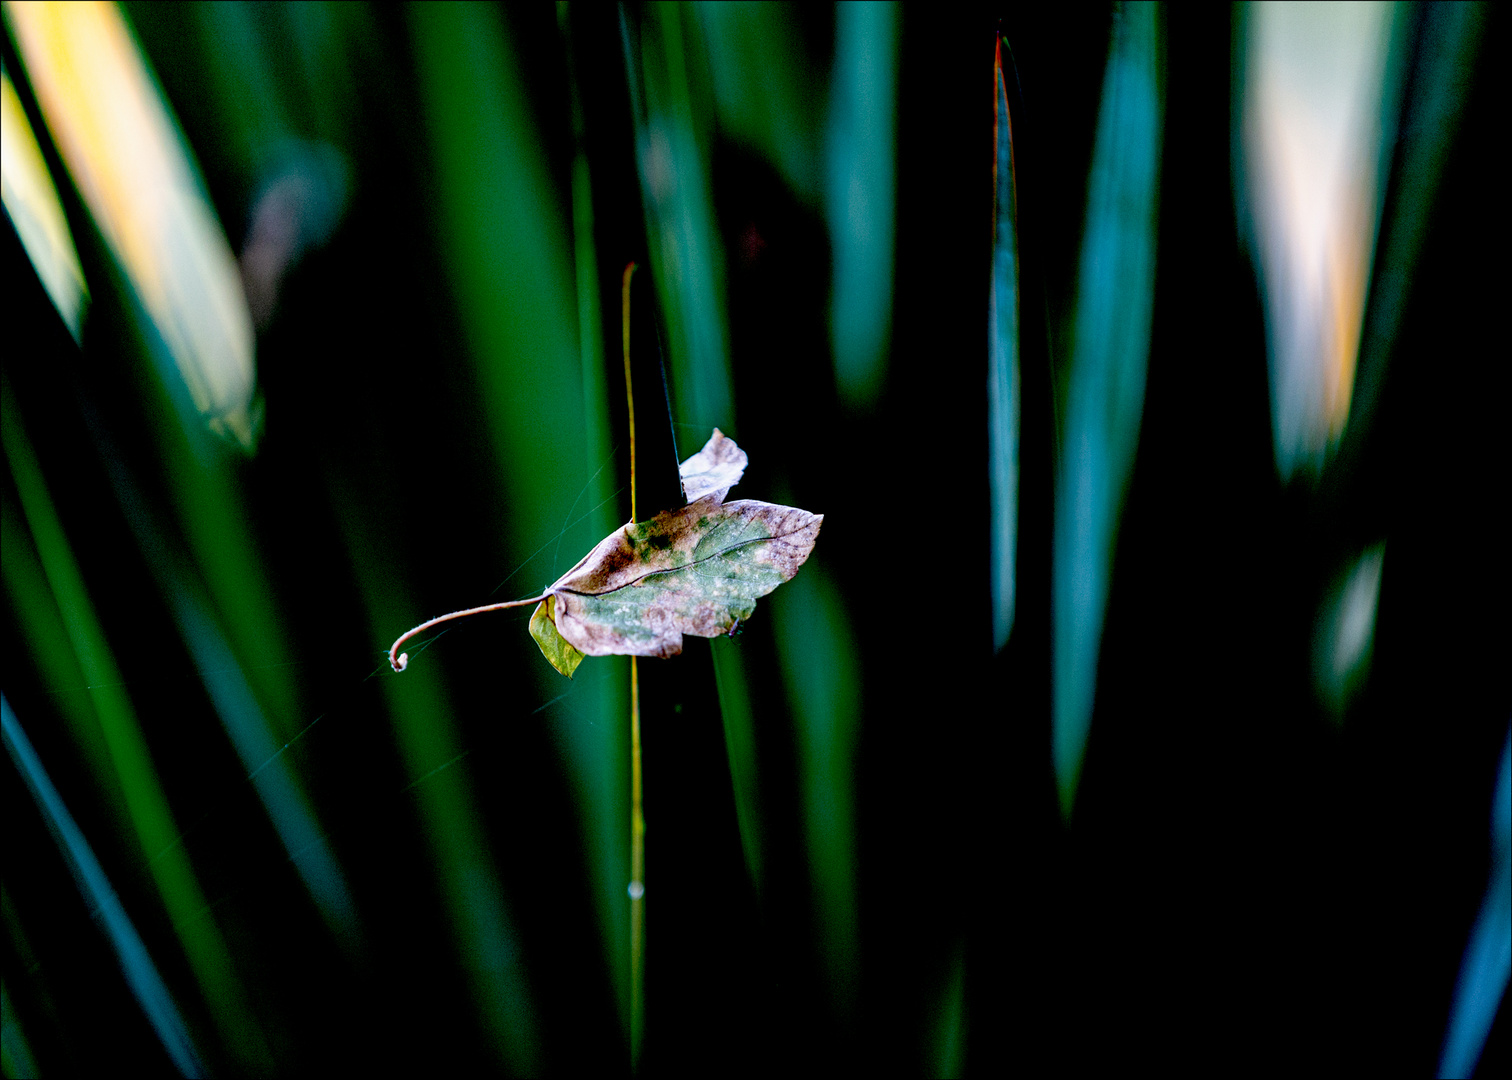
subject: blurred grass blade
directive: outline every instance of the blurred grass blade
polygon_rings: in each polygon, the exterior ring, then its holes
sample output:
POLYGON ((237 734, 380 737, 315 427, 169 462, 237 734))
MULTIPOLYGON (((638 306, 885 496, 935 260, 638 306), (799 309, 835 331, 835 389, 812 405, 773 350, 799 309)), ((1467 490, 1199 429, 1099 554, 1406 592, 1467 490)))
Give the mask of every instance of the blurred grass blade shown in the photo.
POLYGON ((0 183, 4 207, 41 282, 77 343, 80 339, 88 291, 64 212, 38 143, 7 71, 0 73, 0 183))
POLYGON ((989 304, 989 461, 992 507, 992 554, 991 571, 994 647, 1000 650, 1007 642, 1014 622, 1020 392, 1019 361, 1019 306, 1016 196, 1011 125, 1003 60, 1003 41, 998 39, 995 57, 994 247, 989 304))
POLYGON ((0 695, 0 710, 5 746, 54 837, 90 909, 110 941, 131 990, 180 1075, 198 1077, 205 1073, 198 1053, 168 989, 136 929, 89 844, 53 784, 25 734, 7 699, 0 695))
POLYGON ((11 499, 0 500, 0 566, 10 609, 17 617, 21 640, 51 697, 52 706, 68 726, 72 743, 84 757, 94 777, 96 795, 106 802, 110 819, 124 831, 118 842, 130 834, 129 817, 91 700, 89 689, 27 529, 11 499))
POLYGON ((41 1075, 21 1025, 19 1016, 13 1008, 8 986, 0 979, 0 1069, 6 1077, 32 1077, 41 1075))
POLYGON ((649 259, 670 338, 668 350, 675 422, 702 432, 717 427, 737 434, 726 330, 723 251, 716 224, 709 176, 708 149, 711 107, 695 66, 696 24, 684 19, 681 4, 646 4, 638 27, 623 23, 627 64, 635 107, 637 154, 645 213, 649 259))
POLYGON ((357 913, 347 883, 287 759, 281 756, 278 739, 245 671, 218 620, 210 600, 153 516, 117 451, 104 442, 102 459, 136 540, 175 621, 216 712, 287 853, 326 922, 341 943, 349 948, 357 946, 357 913))
POLYGON ((123 678, 51 498, 6 379, 0 398, 4 448, 26 521, 85 682, 141 848, 178 937, 228 1048, 246 1069, 271 1070, 271 1057, 233 968, 227 946, 208 911, 207 901, 179 840, 179 833, 123 678))
POLYGON ((965 1076, 967 1024, 965 951, 963 941, 954 949, 944 984, 938 995, 930 1048, 931 1074, 944 1080, 965 1076))
POLYGON ((800 199, 814 205, 820 197, 819 144, 825 90, 806 62, 795 9, 792 5, 742 2, 699 2, 695 8, 708 50, 710 75, 721 133, 761 154, 769 160, 800 199))
MULTIPOLYGON (((579 805, 589 808, 585 850, 587 870, 598 909, 606 963, 611 973, 622 1034, 628 1037, 631 1022, 628 921, 625 917, 629 870, 624 838, 630 832, 625 809, 629 800, 628 728, 624 722, 625 703, 629 701, 627 661, 616 659, 604 662, 591 702, 579 705, 561 722, 566 744, 570 746, 579 805)), ((585 501, 591 509, 587 519, 593 536, 607 535, 621 522, 614 496, 616 485, 609 408, 609 399, 591 181, 582 103, 573 52, 568 4, 557 8, 568 62, 575 147, 572 177, 572 206, 574 269, 583 399, 585 462, 590 473, 585 501)))
MULTIPOLYGON (((500 511, 501 561, 517 565, 558 535, 564 550, 587 550, 595 540, 591 516, 563 534, 564 515, 589 478, 587 438, 602 446, 608 431, 604 391, 584 386, 584 355, 577 335, 583 300, 574 282, 574 243, 524 87, 521 68, 496 9, 467 5, 420 5, 407 9, 436 186, 438 239, 476 373, 505 496, 500 511)), ((564 748, 564 763, 584 811, 583 858, 600 914, 605 970, 628 992, 628 868, 623 839, 630 834, 624 720, 626 666, 614 662, 595 680, 581 674, 573 692, 544 713, 564 748)), ((521 961, 510 972, 521 998, 506 1018, 517 1072, 535 1071, 534 1015, 521 961)), ((561 694, 552 669, 542 663, 536 670, 546 698, 561 694)), ((376 637, 391 636, 393 626, 415 622, 388 611, 393 620, 376 637)), ((628 1017, 628 996, 620 1002, 622 1021, 628 1017)), ((396 700, 420 691, 395 689, 396 700)), ((454 812, 466 812, 459 794, 454 812)))
MULTIPOLYGON (((470 994, 481 1030, 493 1055, 493 1069, 513 1075, 530 1076, 540 1074, 540 1051, 533 991, 527 974, 515 922, 481 823, 484 819, 469 770, 455 763, 464 754, 442 675, 433 664, 412 664, 402 678, 384 678, 383 686, 399 750, 417 802, 440 893, 448 916, 457 960, 470 981, 470 994)), ((343 523, 368 612, 372 640, 380 640, 405 620, 384 562, 371 548, 369 539, 350 515, 343 523)))
POLYGON ((891 334, 895 221, 895 145, 898 43, 902 8, 894 2, 836 4, 836 46, 827 152, 826 192, 833 261, 831 332, 837 385, 843 400, 855 409, 873 407, 882 391, 891 334))
POLYGON ((1143 405, 1155 279, 1156 231, 1162 115, 1162 65, 1158 8, 1141 2, 1116 8, 1088 184, 1088 201, 1078 270, 1073 347, 1064 411, 1066 423, 1056 494, 1053 583, 1053 756, 1062 813, 1069 820, 1079 782, 1092 715, 1100 645, 1122 503, 1133 468, 1143 405))
POLYGON ((1379 248, 1382 256, 1376 259, 1345 439, 1359 442, 1373 416, 1420 253, 1426 240, 1440 181, 1465 106, 1489 8, 1479 3, 1432 3, 1417 7, 1418 25, 1414 63, 1406 81, 1406 93, 1394 151, 1394 173, 1380 227, 1379 248))
POLYGON ((842 1021, 851 1019, 860 1001, 855 975, 861 970, 857 894, 857 833, 854 794, 863 688, 855 662, 857 652, 841 595, 822 565, 811 559, 804 569, 772 598, 778 648, 785 686, 797 729, 799 770, 817 939, 833 1007, 842 1021))
POLYGON ((1280 477, 1287 480, 1303 466, 1316 473, 1340 437, 1348 417, 1401 82, 1391 43, 1398 6, 1387 1, 1349 4, 1255 3, 1245 8, 1241 172, 1266 318, 1275 456, 1280 477))
POLYGON ((1490 873, 1486 893, 1463 957, 1437 1076, 1448 1078, 1467 1078, 1474 1074, 1512 977, 1512 730, 1508 733, 1500 761, 1492 804, 1490 873))
POLYGON ((242 668, 211 613, 207 601, 190 589, 170 584, 165 592, 181 633, 223 725, 266 810, 284 848, 328 926, 342 944, 353 948, 357 943, 356 909, 344 876, 288 760, 280 755, 280 748, 242 668))
MULTIPOLYGON (((464 5, 422 5, 409 9, 420 65, 420 87, 432 148, 431 164, 439 194, 435 224, 482 394, 482 406, 506 488, 507 506, 499 516, 510 562, 517 564, 559 534, 567 508, 588 477, 586 452, 577 440, 586 427, 571 236, 521 84, 519 70, 496 13, 487 8, 464 5)), ((597 538, 581 523, 561 540, 564 548, 587 550, 597 538)))
POLYGON ((620 521, 611 500, 616 478, 610 465, 612 450, 609 419, 609 398, 604 349, 604 333, 592 189, 582 102, 572 48, 567 4, 557 7, 568 71, 574 146, 571 196, 574 288, 577 302, 578 342, 582 377, 586 446, 586 465, 591 474, 585 502, 591 509, 594 535, 607 535, 620 521))
POLYGON ((736 643, 727 638, 719 638, 712 641, 712 655, 738 822, 746 866, 759 899, 763 894, 764 878, 763 834, 754 719, 743 657, 736 643))
POLYGON ((255 379, 253 330, 234 258, 175 125, 118 8, 112 3, 7 2, 3 10, 49 130, 88 208, 153 323, 196 410, 212 428, 249 452, 255 445, 253 401, 255 379))

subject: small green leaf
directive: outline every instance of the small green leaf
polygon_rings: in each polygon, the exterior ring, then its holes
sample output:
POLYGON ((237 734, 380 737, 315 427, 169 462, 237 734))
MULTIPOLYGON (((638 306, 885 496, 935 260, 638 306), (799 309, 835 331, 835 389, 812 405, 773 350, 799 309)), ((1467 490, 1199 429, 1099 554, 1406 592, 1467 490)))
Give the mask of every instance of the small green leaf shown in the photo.
POLYGON ((585 655, 575 648, 562 637, 556 626, 554 614, 554 596, 548 594, 537 606, 529 622, 529 630, 547 660, 561 673, 570 679, 585 655))

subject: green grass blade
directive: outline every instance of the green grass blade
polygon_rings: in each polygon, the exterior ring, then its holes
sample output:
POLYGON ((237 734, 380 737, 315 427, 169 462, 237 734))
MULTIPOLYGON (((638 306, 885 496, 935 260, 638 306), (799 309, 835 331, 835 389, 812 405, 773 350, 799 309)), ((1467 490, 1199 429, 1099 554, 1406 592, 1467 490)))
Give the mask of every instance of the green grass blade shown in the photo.
MULTIPOLYGON (((630 943, 626 888, 631 875, 625 841, 629 833, 628 662, 621 658, 605 658, 588 674, 569 715, 555 722, 569 751, 579 805, 586 809, 585 862, 598 910, 606 964, 610 970, 622 1035, 628 1040, 631 1020, 630 943)), ((620 481, 613 458, 608 385, 590 166, 586 149, 583 111, 570 34, 571 21, 564 3, 558 10, 568 60, 575 144, 571 194, 574 267, 582 388, 586 465, 589 475, 585 504, 592 508, 588 519, 593 536, 606 536, 621 522, 613 492, 620 481)))
POLYGON ((756 151, 773 164, 797 196, 810 206, 820 202, 820 142, 825 88, 806 60, 795 6, 759 3, 699 2, 695 8, 708 52, 709 70, 721 133, 756 151))
POLYGON ((49 493, 7 380, 3 390, 3 443, 24 516, 86 684, 140 847, 184 951, 230 1052, 248 1068, 272 1069, 270 1053, 232 964, 228 948, 209 912, 205 896, 178 839, 180 835, 119 667, 49 493))
MULTIPOLYGON (((570 213, 556 190, 522 79, 521 65, 493 8, 435 5, 408 9, 438 198, 436 228, 478 385, 503 488, 500 557, 516 565, 559 535, 574 499, 614 473, 603 448, 608 443, 607 393, 599 357, 589 176, 576 166, 570 213)), ((582 855, 600 916, 605 967, 617 988, 628 988, 628 835, 627 667, 618 661, 579 670, 573 691, 544 714, 556 733, 586 823, 582 855)), ((606 530, 591 514, 560 537, 562 551, 586 551, 606 530)), ((542 698, 561 695, 560 676, 539 661, 542 698)), ((621 1019, 628 1017, 628 998, 620 999, 621 1019)), ((510 1024, 524 1031, 524 1013, 510 1024)), ((390 627, 415 620, 395 617, 390 627)))
POLYGON ((737 434, 726 325, 724 256, 715 218, 709 171, 707 139, 712 118, 708 95, 695 66, 696 26, 676 4, 651 4, 633 34, 627 29, 627 65, 639 105, 636 114, 636 142, 651 266, 670 339, 667 352, 675 422, 704 433, 716 426, 737 434))
POLYGON ((784 682, 797 730, 799 765, 817 941, 831 1001, 839 1017, 849 1018, 859 1004, 859 952, 856 850, 858 838, 854 787, 863 691, 855 660, 857 652, 841 593, 821 565, 812 558, 799 574, 771 597, 784 682))
POLYGON ((763 891, 764 879, 763 832, 754 718, 743 657, 737 644, 726 637, 712 640, 713 661, 742 847, 748 872, 759 898, 763 891))
MULTIPOLYGON (((496 1069, 515 1075, 537 1075, 541 1067, 536 1005, 514 919, 482 823, 485 818, 472 775, 461 761, 465 754, 441 669, 430 663, 411 663, 402 676, 383 675, 383 688, 396 741, 428 843, 428 854, 447 916, 458 966, 469 982, 477 1021, 496 1069)), ((342 522, 369 620, 371 640, 383 640, 414 611, 391 582, 389 569, 349 508, 342 522)))
POLYGON ((6 1077, 31 1077, 41 1075, 28 1040, 25 1036, 19 1017, 13 1007, 8 987, 0 980, 0 1069, 6 1077))

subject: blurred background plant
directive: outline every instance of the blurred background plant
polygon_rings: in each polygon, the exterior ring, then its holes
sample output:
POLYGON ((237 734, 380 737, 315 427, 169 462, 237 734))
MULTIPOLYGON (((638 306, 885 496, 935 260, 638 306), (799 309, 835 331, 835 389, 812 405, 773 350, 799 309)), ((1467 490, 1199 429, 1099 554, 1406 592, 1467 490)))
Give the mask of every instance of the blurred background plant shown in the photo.
POLYGON ((896 5, 4 4, 4 673, 3 1053, 6 1076, 142 1066, 187 1074, 450 1068, 513 1073, 847 1068, 951 1075, 1148 1061, 1493 1073, 1506 1067, 1508 759, 1507 370, 1499 335, 1505 15, 1489 6, 1438 4, 904 8, 896 5), (589 659, 568 683, 539 658, 516 611, 445 634, 393 677, 383 652, 399 632, 439 611, 534 593, 630 514, 618 296, 632 259, 639 506, 677 501, 676 466, 719 426, 751 453, 741 492, 826 514, 816 555, 733 639, 693 640, 679 659, 640 664, 647 824, 645 986, 630 986, 629 665, 589 659))

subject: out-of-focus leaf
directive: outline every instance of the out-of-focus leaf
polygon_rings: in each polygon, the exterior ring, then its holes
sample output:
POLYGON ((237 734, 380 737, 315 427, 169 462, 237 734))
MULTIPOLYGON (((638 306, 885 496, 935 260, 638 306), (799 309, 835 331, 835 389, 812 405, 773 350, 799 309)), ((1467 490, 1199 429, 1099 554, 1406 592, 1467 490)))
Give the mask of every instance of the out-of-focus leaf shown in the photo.
POLYGON ((76 341, 80 338, 88 291, 66 219, 41 151, 7 71, 0 74, 0 183, 4 206, 34 268, 57 309, 76 341))
POLYGON ((1385 544, 1376 544, 1358 556, 1337 579, 1325 600, 1318 619, 1314 643, 1314 681, 1317 692, 1336 720, 1342 720, 1346 707, 1362 686, 1369 671, 1380 591, 1385 544))
POLYGON ((344 157, 331 145, 286 141, 253 200, 249 228, 238 260, 250 310, 258 326, 265 328, 272 319, 282 280, 308 249, 321 245, 330 237, 344 209, 350 184, 350 169, 344 157))
MULTIPOLYGON (((92 849, 54 785, 7 701, 0 695, 0 712, 5 746, 45 820, 94 915, 114 949, 127 982, 167 1054, 183 1077, 205 1075, 199 1054, 174 1001, 151 956, 92 849)), ((13 1017, 5 1016, 6 1024, 13 1023, 13 1017)), ((11 1075, 36 1075, 32 1073, 15 1073, 11 1075)))
POLYGON ((1392 41, 1398 6, 1387 1, 1352 4, 1252 4, 1245 9, 1245 36, 1242 176, 1265 307, 1271 386, 1274 449, 1279 473, 1287 480, 1303 465, 1316 472, 1340 437, 1349 413, 1364 314, 1401 84, 1399 55, 1393 64, 1392 41))
POLYGON ((836 49, 827 150, 826 201, 831 235, 833 274, 831 305, 831 337, 837 384, 843 399, 855 408, 871 408, 882 390, 891 333, 895 220, 895 152, 897 55, 901 7, 895 3, 836 4, 836 49))
POLYGON ((53 139, 96 223, 120 263, 164 345, 193 405, 213 428, 250 452, 256 441, 253 411, 255 375, 253 332, 234 257, 176 127, 116 5, 102 2, 72 3, 5 3, 4 13, 53 139))
POLYGON ((1089 180, 1087 209, 1078 270, 1073 349, 1066 393, 1064 438, 1056 490, 1053 584, 1053 758, 1063 816, 1070 817, 1080 776, 1093 709, 1098 659, 1120 512, 1133 467, 1143 404, 1154 292, 1159 168, 1162 127, 1162 71, 1159 13, 1153 4, 1133 4, 1117 8, 1103 88, 1089 180))
POLYGON ((991 576, 994 646, 1001 650, 1013 628, 1015 603, 1019 418, 1019 307, 1016 190, 1014 172, 1011 123, 1002 55, 1002 41, 999 37, 995 57, 994 249, 989 302, 989 360, 988 383, 989 433, 989 467, 992 502, 992 547, 991 576))

